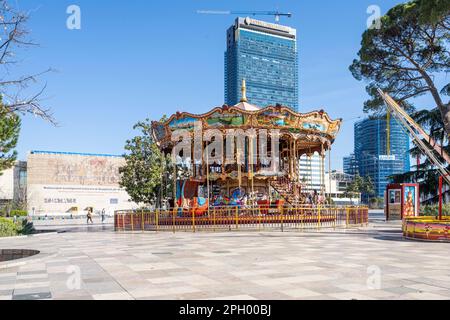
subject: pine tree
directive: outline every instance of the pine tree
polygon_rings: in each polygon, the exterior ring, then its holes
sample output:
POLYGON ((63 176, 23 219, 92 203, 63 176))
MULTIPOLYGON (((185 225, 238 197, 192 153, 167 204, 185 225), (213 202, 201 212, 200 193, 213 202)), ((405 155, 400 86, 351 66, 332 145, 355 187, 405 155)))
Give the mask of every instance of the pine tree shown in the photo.
POLYGON ((21 123, 20 119, 18 115, 14 113, 9 111, 2 103, 1 96, 0 97, 0 175, 3 170, 10 168, 14 163, 17 157, 17 152, 13 149, 16 147, 18 140, 21 123))

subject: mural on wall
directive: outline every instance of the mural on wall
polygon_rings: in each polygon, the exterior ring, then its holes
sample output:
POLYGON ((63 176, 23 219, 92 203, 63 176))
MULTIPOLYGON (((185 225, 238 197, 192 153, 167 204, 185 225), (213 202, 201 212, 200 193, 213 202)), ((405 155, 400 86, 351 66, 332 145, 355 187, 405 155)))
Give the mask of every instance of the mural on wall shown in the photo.
POLYGON ((35 155, 29 158, 29 165, 32 169, 28 178, 30 184, 44 184, 48 185, 52 184, 71 185, 97 185, 101 186, 108 185, 118 185, 120 179, 119 168, 124 165, 124 159, 120 157, 108 157, 80 156, 76 157, 72 156, 55 156, 49 157, 45 155, 35 155))

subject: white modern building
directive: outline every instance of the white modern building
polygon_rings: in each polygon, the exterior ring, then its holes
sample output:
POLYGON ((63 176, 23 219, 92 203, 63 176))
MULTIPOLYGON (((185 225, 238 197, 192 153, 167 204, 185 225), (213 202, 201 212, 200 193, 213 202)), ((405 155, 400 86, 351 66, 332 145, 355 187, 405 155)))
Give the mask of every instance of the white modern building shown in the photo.
POLYGON ((361 194, 355 194, 352 198, 348 197, 345 193, 347 188, 353 180, 354 176, 342 172, 336 171, 332 171, 331 174, 328 171, 325 175, 325 188, 327 197, 331 196, 332 201, 336 205, 357 205, 361 203, 361 194))
POLYGON ((17 161, 12 168, 7 169, 0 173, 0 207, 4 207, 13 203, 25 202, 26 196, 27 172, 27 166, 26 162, 21 161, 17 161))
POLYGON ((106 213, 110 215, 116 210, 131 209, 138 206, 130 201, 127 192, 119 186, 119 168, 124 165, 125 161, 123 157, 114 155, 37 151, 33 151, 28 155, 27 164, 28 169, 27 180, 27 203, 29 215, 51 215, 84 214, 88 209, 92 208, 96 214, 105 209, 106 213))
MULTIPOLYGON (((310 157, 304 155, 300 158, 299 165, 299 173, 301 182, 303 186, 303 191, 311 191, 315 190, 319 193, 323 188, 323 177, 321 177, 321 162, 320 155, 317 153, 310 157)), ((325 157, 324 164, 327 162, 325 157)))

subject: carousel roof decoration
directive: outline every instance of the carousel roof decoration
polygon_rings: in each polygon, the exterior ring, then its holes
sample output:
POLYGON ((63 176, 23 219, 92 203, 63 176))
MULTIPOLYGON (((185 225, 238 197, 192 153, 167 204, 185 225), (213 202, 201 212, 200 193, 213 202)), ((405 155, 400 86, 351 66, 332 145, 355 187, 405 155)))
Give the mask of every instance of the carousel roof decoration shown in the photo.
POLYGON ((204 114, 194 114, 186 112, 178 112, 172 115, 168 120, 163 122, 153 121, 152 124, 153 135, 156 141, 161 148, 166 148, 172 146, 171 136, 173 131, 180 129, 185 129, 189 131, 193 131, 195 122, 201 121, 203 126, 203 130, 212 129, 226 130, 229 129, 246 129, 250 128, 263 129, 279 129, 281 136, 287 135, 296 140, 305 143, 299 143, 298 148, 309 149, 320 152, 320 145, 324 145, 328 149, 334 141, 340 129, 342 119, 332 120, 327 113, 323 110, 314 111, 306 113, 299 113, 294 111, 288 107, 279 105, 273 106, 269 106, 262 108, 251 104, 247 102, 246 93, 246 85, 244 80, 242 86, 242 98, 239 103, 233 106, 224 105, 221 107, 217 107, 204 114))

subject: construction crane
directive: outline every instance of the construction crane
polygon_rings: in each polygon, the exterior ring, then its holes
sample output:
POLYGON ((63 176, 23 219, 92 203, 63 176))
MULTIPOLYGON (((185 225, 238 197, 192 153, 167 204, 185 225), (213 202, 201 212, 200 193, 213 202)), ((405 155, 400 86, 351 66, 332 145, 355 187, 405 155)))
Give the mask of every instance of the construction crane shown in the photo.
POLYGON ((280 17, 288 17, 288 18, 292 17, 292 13, 287 13, 276 11, 226 11, 204 10, 197 10, 198 15, 199 14, 206 14, 227 15, 244 15, 249 16, 266 15, 270 15, 275 17, 275 21, 278 22, 280 21, 280 17))
MULTIPOLYGON (((394 116, 403 126, 407 130, 413 141, 422 152, 427 155, 430 160, 437 168, 443 177, 450 186, 450 172, 446 169, 450 163, 450 157, 440 145, 422 129, 422 127, 414 121, 400 105, 391 97, 380 89, 377 89, 380 95, 386 103, 388 114, 394 116), (439 154, 442 159, 438 159, 435 153, 439 154), (428 142, 428 144, 424 142, 424 140, 428 142), (444 163, 441 161, 444 160, 444 163)), ((390 135, 389 128, 387 134, 390 135)))

